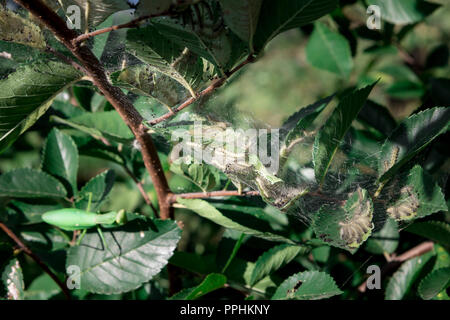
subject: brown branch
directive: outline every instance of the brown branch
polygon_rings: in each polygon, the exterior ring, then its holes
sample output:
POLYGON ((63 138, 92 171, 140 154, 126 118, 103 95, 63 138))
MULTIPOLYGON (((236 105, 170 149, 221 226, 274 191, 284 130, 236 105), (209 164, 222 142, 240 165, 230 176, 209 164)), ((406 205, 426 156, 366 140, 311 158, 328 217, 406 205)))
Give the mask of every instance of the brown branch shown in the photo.
POLYGON ((174 108, 169 112, 159 117, 149 121, 147 123, 152 126, 159 123, 164 121, 174 116, 179 112, 191 105, 195 102, 199 100, 200 98, 205 97, 209 95, 215 91, 215 90, 223 85, 229 77, 241 69, 246 65, 255 61, 255 57, 253 55, 249 55, 248 58, 232 70, 226 73, 227 74, 223 77, 215 79, 207 88, 202 91, 195 97, 191 97, 176 108, 174 108))
MULTIPOLYGON (((402 263, 413 258, 420 256, 434 249, 434 243, 430 241, 422 243, 411 249, 398 256, 390 257, 390 261, 382 268, 381 273, 382 277, 386 276, 391 270, 398 267, 402 263)), ((367 281, 365 281, 359 285, 358 290, 359 292, 364 293, 367 287, 367 281)))
POLYGON ((149 173, 155 187, 160 205, 160 218, 165 219, 173 217, 173 211, 168 200, 172 192, 169 187, 159 158, 155 146, 151 137, 143 124, 144 120, 127 97, 119 88, 115 87, 110 83, 102 66, 90 49, 85 46, 74 45, 73 40, 77 38, 77 33, 67 27, 66 22, 61 18, 41 0, 14 0, 19 4, 30 12, 52 31, 52 32, 72 53, 79 61, 85 70, 85 74, 91 78, 93 82, 118 113, 131 130, 139 143, 145 166, 149 173))
POLYGON ((93 32, 85 33, 76 37, 76 38, 72 40, 72 45, 76 46, 90 38, 109 32, 127 28, 135 28, 140 26, 140 22, 153 18, 163 16, 168 16, 174 13, 170 9, 169 10, 158 14, 148 15, 137 18, 131 21, 126 23, 105 28, 94 31, 93 32))
POLYGON ((172 194, 170 200, 171 204, 172 203, 176 202, 177 198, 190 199, 200 199, 217 197, 232 196, 258 196, 260 195, 258 191, 254 191, 240 192, 236 190, 237 191, 220 191, 206 192, 192 193, 176 194, 172 194))
POLYGON ((21 241, 6 225, 0 222, 0 227, 8 236, 10 238, 19 246, 21 250, 36 262, 42 269, 45 272, 50 276, 61 289, 64 294, 69 301, 71 298, 69 291, 65 284, 50 270, 48 266, 21 241))

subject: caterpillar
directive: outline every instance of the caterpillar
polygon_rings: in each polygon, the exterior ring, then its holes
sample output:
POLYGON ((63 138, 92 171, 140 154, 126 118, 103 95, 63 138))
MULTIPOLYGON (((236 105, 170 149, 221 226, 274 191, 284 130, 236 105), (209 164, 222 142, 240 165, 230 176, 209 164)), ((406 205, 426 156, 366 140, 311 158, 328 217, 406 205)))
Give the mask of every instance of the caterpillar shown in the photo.
POLYGON ((394 146, 391 154, 390 161, 384 161, 384 172, 388 171, 389 169, 393 167, 396 162, 398 158, 400 149, 398 146, 394 146))
POLYGON ((418 209, 420 205, 420 203, 417 197, 410 186, 406 186, 400 190, 401 198, 393 206, 389 207, 386 211, 389 216, 394 219, 398 221, 406 220, 410 220, 414 218, 417 214, 418 209))
POLYGON ((353 212, 352 218, 339 222, 340 229, 339 234, 341 239, 347 247, 356 248, 369 237, 374 226, 372 222, 372 204, 369 198, 366 197, 367 193, 360 188, 358 188, 356 201, 354 200, 354 196, 351 196, 347 202, 351 201, 355 201, 348 209, 349 212, 353 212))

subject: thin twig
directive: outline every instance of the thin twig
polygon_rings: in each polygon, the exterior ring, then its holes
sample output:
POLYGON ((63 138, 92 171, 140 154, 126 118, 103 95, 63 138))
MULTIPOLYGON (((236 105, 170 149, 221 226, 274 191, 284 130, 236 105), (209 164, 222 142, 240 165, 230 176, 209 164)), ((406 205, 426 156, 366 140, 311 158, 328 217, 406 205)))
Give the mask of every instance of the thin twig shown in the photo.
POLYGON ((252 191, 240 192, 236 190, 237 191, 219 191, 207 192, 191 193, 177 194, 173 194, 170 199, 171 204, 172 203, 176 202, 177 198, 190 199, 200 199, 217 197, 234 196, 258 196, 260 195, 258 191, 252 191))
POLYGON ((71 298, 69 291, 65 284, 50 270, 48 266, 19 239, 6 225, 0 222, 0 228, 18 245, 20 249, 37 263, 42 269, 45 272, 50 276, 61 289, 64 294, 69 301, 71 298))
POLYGON ((158 218, 158 213, 151 200, 145 190, 144 190, 142 182, 138 180, 138 179, 126 165, 123 166, 123 167, 125 171, 135 183, 143 198, 146 203, 152 210, 156 218, 157 216, 158 218))
MULTIPOLYGON (((422 243, 411 249, 398 256, 391 256, 389 262, 385 265, 383 267, 381 271, 381 275, 382 277, 389 273, 393 269, 397 267, 402 263, 413 258, 420 256, 434 249, 434 243, 430 241, 422 243)), ((367 286, 367 282, 366 280, 358 286, 358 292, 365 293, 367 286)))
POLYGON ((152 126, 159 123, 164 121, 174 116, 179 112, 191 105, 197 101, 201 98, 209 95, 215 91, 215 90, 223 85, 229 77, 241 69, 246 65, 250 63, 254 62, 255 59, 253 55, 249 55, 248 58, 232 70, 226 73, 225 77, 215 79, 207 88, 202 91, 195 97, 191 97, 176 108, 171 109, 171 111, 159 117, 149 121, 147 123, 152 126))
POLYGON ((109 32, 127 28, 134 28, 139 27, 140 23, 141 22, 152 18, 171 15, 173 13, 172 10, 170 10, 157 14, 143 16, 126 23, 109 27, 108 27, 91 32, 80 35, 72 40, 72 45, 76 46, 90 38, 109 32))
POLYGON ((50 53, 57 57, 59 59, 75 68, 77 70, 83 73, 86 73, 83 67, 68 57, 49 46, 47 46, 45 50, 45 51, 50 53))

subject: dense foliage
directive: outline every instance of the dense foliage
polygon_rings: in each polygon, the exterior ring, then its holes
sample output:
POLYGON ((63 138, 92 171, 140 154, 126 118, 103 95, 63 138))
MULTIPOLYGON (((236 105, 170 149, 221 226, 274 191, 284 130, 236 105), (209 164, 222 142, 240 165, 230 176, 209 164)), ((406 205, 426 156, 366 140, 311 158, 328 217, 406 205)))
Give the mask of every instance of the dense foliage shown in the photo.
POLYGON ((225 299, 447 299, 450 282, 449 167, 448 135, 450 116, 449 41, 448 2, 426 0, 193 0, 189 1, 49 0, 36 1, 38 9, 19 6, 30 1, 0 1, 0 265, 2 276, 0 297, 11 299, 225 299), (256 146, 270 146, 272 163, 263 155, 251 152, 255 146, 242 131, 250 128, 269 133, 256 146), (64 27, 59 35, 51 15, 32 15, 30 11, 45 8, 57 14, 64 27), (196 152, 226 155, 226 161, 194 161, 196 152), (71 32, 65 25, 70 20, 78 38, 67 39, 71 32), (179 150, 190 147, 195 151, 177 158, 179 150), (382 272, 366 272, 369 266, 379 266, 382 272), (380 287, 373 289, 370 283, 379 276, 380 287), (160 189, 167 178, 170 191, 160 189), (181 135, 193 136, 193 140, 180 140, 181 135), (103 86, 100 73, 108 78, 103 86))

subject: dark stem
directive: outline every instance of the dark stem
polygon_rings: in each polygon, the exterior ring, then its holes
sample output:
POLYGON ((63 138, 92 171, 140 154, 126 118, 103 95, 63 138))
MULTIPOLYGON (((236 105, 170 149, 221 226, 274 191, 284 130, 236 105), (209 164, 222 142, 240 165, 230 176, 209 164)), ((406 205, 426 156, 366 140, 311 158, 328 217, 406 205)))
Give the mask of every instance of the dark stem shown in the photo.
POLYGON ((45 272, 50 276, 61 289, 64 294, 69 301, 71 298, 69 291, 65 284, 50 270, 48 266, 21 241, 6 225, 0 222, 0 227, 8 236, 10 238, 18 245, 20 249, 37 263, 42 269, 45 272))

